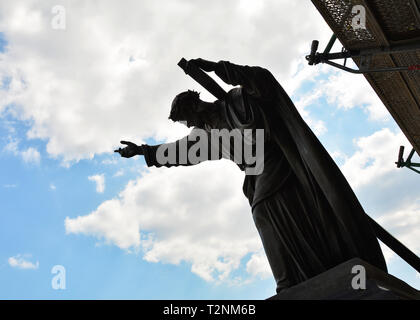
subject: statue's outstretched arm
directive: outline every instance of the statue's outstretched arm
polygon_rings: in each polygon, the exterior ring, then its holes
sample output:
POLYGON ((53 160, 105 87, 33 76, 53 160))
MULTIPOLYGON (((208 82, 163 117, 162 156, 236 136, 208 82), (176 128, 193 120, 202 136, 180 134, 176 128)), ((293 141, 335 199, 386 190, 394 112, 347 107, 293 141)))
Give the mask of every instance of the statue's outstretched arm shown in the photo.
POLYGON ((226 83, 235 86, 241 85, 247 92, 249 94, 258 98, 269 99, 274 95, 275 91, 274 85, 277 83, 275 79, 268 70, 257 66, 239 65, 226 61, 219 61, 215 70, 216 75, 226 83))
POLYGON ((145 144, 138 146, 131 142, 121 141, 121 143, 128 145, 124 149, 114 150, 123 156, 128 158, 137 155, 143 155, 145 159, 147 166, 165 167, 182 166, 189 166, 197 164, 207 160, 217 160, 222 158, 223 156, 222 148, 216 148, 211 142, 211 137, 204 129, 194 128, 188 136, 174 142, 156 145, 149 145, 145 144))

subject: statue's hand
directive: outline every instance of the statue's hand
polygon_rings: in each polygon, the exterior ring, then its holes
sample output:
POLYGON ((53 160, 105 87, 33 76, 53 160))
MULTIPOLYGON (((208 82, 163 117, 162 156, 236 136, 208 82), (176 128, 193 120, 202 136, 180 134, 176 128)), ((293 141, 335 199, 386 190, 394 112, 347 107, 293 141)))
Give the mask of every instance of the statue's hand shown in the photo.
POLYGON ((188 61, 193 63, 198 67, 207 72, 215 71, 217 67, 217 63, 199 58, 197 59, 192 59, 188 61))
POLYGON ((130 158, 136 155, 142 155, 144 154, 143 149, 141 146, 137 146, 137 145, 131 142, 127 141, 120 141, 121 145, 122 144, 128 145, 124 148, 120 148, 116 150, 114 150, 114 152, 118 152, 121 156, 126 158, 130 158))

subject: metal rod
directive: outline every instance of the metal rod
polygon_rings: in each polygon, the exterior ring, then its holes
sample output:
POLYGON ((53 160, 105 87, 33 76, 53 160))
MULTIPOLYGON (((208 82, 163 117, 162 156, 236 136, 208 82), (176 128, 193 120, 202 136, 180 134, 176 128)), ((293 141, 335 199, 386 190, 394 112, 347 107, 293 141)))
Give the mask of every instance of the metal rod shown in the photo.
POLYGON ((417 40, 410 43, 393 45, 387 47, 371 48, 358 50, 360 55, 371 54, 372 54, 376 55, 381 54, 400 53, 420 50, 420 40, 417 40))
POLYGON ((410 153, 406 161, 406 162, 410 163, 415 151, 415 149, 413 148, 410 153))
POLYGON ((356 54, 358 53, 353 53, 350 51, 346 51, 342 52, 331 53, 323 54, 319 54, 319 59, 322 60, 335 60, 347 58, 351 58, 358 55, 356 54))
POLYGON ((417 40, 410 43, 400 44, 387 47, 383 47, 366 49, 354 50, 330 53, 330 51, 336 40, 337 36, 333 34, 328 43, 323 53, 317 53, 316 50, 318 46, 318 41, 316 40, 312 41, 311 54, 306 57, 310 65, 321 63, 325 63, 351 73, 360 74, 366 73, 381 72, 409 71, 420 70, 420 65, 416 65, 400 67, 377 69, 356 70, 346 67, 346 58, 370 58, 375 55, 396 53, 403 52, 416 51, 420 50, 420 40, 417 40), (336 60, 338 59, 345 59, 344 65, 340 65, 329 60, 336 60))
POLYGON ((411 167, 413 166, 406 166, 407 168, 415 172, 420 174, 420 171, 413 168, 411 167))
POLYGON ((344 52, 330 53, 323 53, 322 58, 330 60, 334 59, 338 59, 347 57, 351 57, 353 58, 362 56, 377 55, 396 53, 401 53, 420 50, 420 40, 407 44, 403 44, 395 45, 387 47, 382 47, 362 49, 356 50, 349 50, 344 52))
POLYGON ((387 72, 402 71, 406 71, 410 70, 409 67, 396 67, 392 68, 374 69, 358 70, 343 66, 343 65, 338 64, 331 61, 325 60, 327 61, 321 61, 321 63, 325 63, 351 73, 359 74, 377 72, 387 72))
POLYGON ((397 168, 399 168, 403 165, 404 159, 403 161, 404 148, 405 148, 404 146, 400 146, 399 152, 398 159, 396 163, 397 164, 397 168))
POLYGON ((324 54, 328 54, 332 48, 337 38, 338 37, 334 34, 333 34, 328 43, 323 53, 324 54))
POLYGON ((408 45, 398 45, 387 47, 371 48, 369 49, 351 50, 343 52, 339 52, 333 53, 325 52, 322 54, 320 54, 320 58, 330 60, 340 59, 348 57, 354 58, 364 56, 370 56, 388 54, 397 53, 401 53, 420 50, 420 41, 416 43, 408 45))
POLYGON ((377 237, 380 240, 417 271, 420 272, 420 258, 410 250, 394 237, 374 220, 369 216, 367 215, 371 223, 377 237))
POLYGON ((420 171, 416 169, 413 168, 418 167, 420 167, 420 163, 415 163, 411 162, 411 160, 415 152, 415 151, 414 147, 409 154, 408 158, 404 162, 403 156, 404 150, 404 146, 400 146, 398 158, 397 162, 395 162, 398 168, 406 167, 415 172, 420 174, 420 171))

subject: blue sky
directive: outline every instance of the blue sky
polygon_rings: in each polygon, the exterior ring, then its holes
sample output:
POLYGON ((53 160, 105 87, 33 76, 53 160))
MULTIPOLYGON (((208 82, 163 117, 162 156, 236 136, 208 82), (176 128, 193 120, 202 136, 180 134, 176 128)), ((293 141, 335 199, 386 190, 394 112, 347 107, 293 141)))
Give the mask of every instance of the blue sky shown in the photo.
MULTIPOLYGON (((51 30, 50 23, 52 2, 18 2, 0 7, 5 14, 0 17, 0 72, 2 84, 0 91, 0 299, 264 299, 274 294, 275 286, 267 268, 246 200, 240 191, 243 175, 227 162, 198 166, 188 172, 176 169, 148 171, 142 158, 122 159, 112 151, 122 139, 153 144, 183 137, 187 130, 166 120, 173 95, 188 88, 203 91, 189 80, 175 64, 181 56, 220 59, 267 66, 291 95, 301 113, 336 160, 354 189, 366 211, 418 254, 420 199, 415 191, 419 176, 406 169, 396 169, 394 164, 400 144, 410 145, 361 75, 348 75, 325 66, 309 67, 302 59, 312 38, 327 41, 331 33, 312 5, 301 6, 285 2, 267 1, 261 8, 246 1, 235 1, 224 9, 236 25, 226 36, 226 19, 215 25, 205 24, 190 18, 187 23, 190 30, 196 28, 207 41, 199 44, 194 37, 184 36, 178 8, 166 5, 164 11, 152 5, 127 2, 125 11, 108 1, 100 6, 61 1, 67 12, 68 25, 64 31, 51 30), (287 16, 276 24, 291 31, 280 34, 267 32, 264 18, 272 11, 283 12, 290 9, 296 19, 287 16), (54 290, 51 285, 55 264, 66 268, 66 290, 54 290), (263 36, 268 40, 257 50, 252 50, 252 45, 263 36), (289 39, 300 39, 286 50, 278 51, 289 39), (230 221, 226 230, 216 230, 220 220, 230 221), (103 179, 103 192, 98 192, 98 185, 93 179, 103 179), (208 225, 198 223, 195 217, 208 219, 208 225), (177 212, 176 219, 187 219, 184 225, 170 217, 177 212), (166 205, 175 198, 178 210, 166 205), (299 15, 307 15, 308 23, 298 21, 299 15), (219 177, 213 174, 214 169, 222 170, 219 177), (211 203, 212 198, 220 201, 219 206, 211 203), (143 19, 126 12, 138 12, 143 19), (166 193, 159 199, 159 188, 166 193), (185 198, 178 189, 186 189, 185 198), (240 29, 249 31, 245 37, 240 29), (91 35, 84 34, 89 26, 91 35), (202 235, 198 239, 193 229, 202 235), (224 36, 231 45, 226 47, 224 36), (241 34, 243 40, 234 42, 241 34)), ((419 289, 420 279, 414 270, 387 250, 388 271, 419 289)), ((203 4, 180 2, 193 12, 201 12, 203 4)), ((223 3, 215 1, 204 15, 209 18, 213 10, 221 10, 223 3)))

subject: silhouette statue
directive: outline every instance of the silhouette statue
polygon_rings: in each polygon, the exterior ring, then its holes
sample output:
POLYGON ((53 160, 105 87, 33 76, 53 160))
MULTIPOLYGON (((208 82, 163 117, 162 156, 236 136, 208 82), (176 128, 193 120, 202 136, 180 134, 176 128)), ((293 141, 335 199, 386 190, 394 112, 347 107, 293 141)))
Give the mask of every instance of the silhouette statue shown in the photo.
MULTIPOLYGON (((189 127, 194 127, 190 135, 172 143, 152 146, 144 144, 139 146, 131 142, 120 141, 127 146, 114 151, 127 158, 137 155, 143 155, 148 166, 164 166, 193 165, 200 162, 178 162, 162 164, 158 161, 157 151, 160 146, 177 148, 177 160, 181 155, 180 143, 187 142, 187 151, 193 144, 188 137, 199 129, 209 133, 211 129, 232 129, 257 128, 264 129, 264 170, 258 175, 246 174, 243 186, 243 191, 251 206, 253 219, 262 241, 263 246, 276 282, 276 291, 293 286, 325 271, 345 261, 358 257, 387 272, 386 263, 377 239, 366 214, 350 186, 333 160, 301 117, 288 95, 268 70, 258 67, 236 65, 227 61, 212 62, 202 59, 193 59, 188 62, 207 72, 213 72, 226 83, 236 87, 232 89, 222 98, 211 103, 200 100, 198 92, 188 91, 178 94, 173 101, 169 118, 175 121, 182 121, 189 127)), ((215 157, 209 156, 207 160, 226 158, 233 159, 232 153, 221 146, 222 151, 215 157)), ((246 171, 247 163, 237 164, 241 170, 246 171)))

